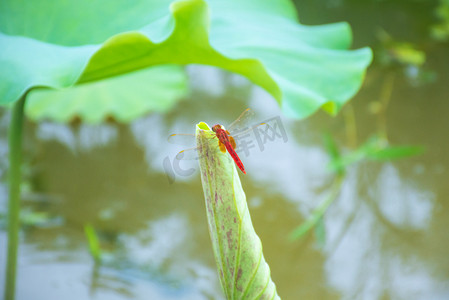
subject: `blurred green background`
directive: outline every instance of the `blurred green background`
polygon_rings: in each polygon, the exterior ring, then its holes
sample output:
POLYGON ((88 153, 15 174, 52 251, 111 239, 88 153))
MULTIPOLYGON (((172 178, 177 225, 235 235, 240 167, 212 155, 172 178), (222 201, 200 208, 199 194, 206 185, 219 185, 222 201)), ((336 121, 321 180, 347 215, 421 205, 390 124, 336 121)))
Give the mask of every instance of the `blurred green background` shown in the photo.
MULTIPOLYGON (((242 77, 216 68, 197 65, 186 66, 190 93, 165 113, 151 113, 125 126, 112 120, 96 125, 88 125, 75 121, 68 125, 54 122, 25 122, 25 139, 22 225, 16 299, 223 299, 215 267, 207 225, 202 188, 198 175, 168 177, 164 161, 173 162, 175 155, 184 147, 167 143, 167 137, 173 133, 193 133, 196 122, 230 124, 245 108, 250 107, 256 112, 255 123, 280 116, 288 137, 288 143, 278 139, 265 145, 264 151, 252 148, 249 156, 241 155, 248 174, 241 177, 254 225, 263 243, 264 253, 280 296, 285 299, 449 299, 449 222, 448 214, 449 122, 449 87, 447 80, 449 73, 449 4, 445 1, 321 0, 323 1, 295 1, 301 23, 309 26, 347 20, 352 27, 354 48, 369 46, 374 50, 374 59, 361 90, 335 118, 320 111, 307 120, 297 121, 284 117, 275 100, 268 93, 242 77), (289 238, 290 233, 305 221, 327 196, 336 175, 328 166, 331 159, 323 140, 325 133, 332 137, 342 155, 350 156, 374 135, 380 144, 424 146, 423 154, 392 161, 375 161, 363 153, 347 167, 340 193, 315 229, 293 242, 289 238)), ((5 220, 7 199, 6 181, 8 112, 2 109, 0 121, 0 211, 2 215, 0 237, 0 265, 5 266, 6 242, 5 220)), ((182 162, 182 168, 198 168, 194 162, 182 162)), ((4 272, 0 272, 0 282, 4 281, 4 272)))

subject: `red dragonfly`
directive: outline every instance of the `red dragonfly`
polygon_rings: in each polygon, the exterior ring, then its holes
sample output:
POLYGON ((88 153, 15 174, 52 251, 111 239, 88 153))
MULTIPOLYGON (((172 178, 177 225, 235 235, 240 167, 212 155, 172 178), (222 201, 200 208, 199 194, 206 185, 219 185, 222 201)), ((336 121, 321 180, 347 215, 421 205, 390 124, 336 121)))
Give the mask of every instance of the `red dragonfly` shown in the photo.
POLYGON ((212 127, 212 130, 216 133, 216 137, 217 137, 219 141, 219 145, 220 149, 223 154, 227 150, 228 152, 231 156, 236 164, 245 175, 246 173, 244 166, 236 152, 235 153, 236 144, 235 140, 227 130, 225 130, 223 126, 219 124, 217 124, 212 127))
MULTIPOLYGON (((229 131, 219 124, 214 125, 212 129, 215 133, 214 138, 218 138, 218 144, 220 151, 224 153, 227 151, 241 171, 246 174, 244 166, 235 150, 236 148, 236 143, 234 138, 230 132, 239 132, 236 134, 244 134, 248 131, 253 129, 255 127, 248 128, 247 123, 254 113, 248 108, 229 126, 229 131)), ((186 137, 194 140, 195 135, 191 134, 173 134, 168 137, 170 142, 174 142, 176 140, 180 140, 180 138, 186 137)), ((196 154, 196 148, 193 148, 180 151, 176 157, 178 159, 190 159, 186 158, 186 154, 192 152, 196 154)), ((261 123, 256 126, 264 124, 265 123, 261 123)), ((195 160, 199 157, 195 156, 195 160)))

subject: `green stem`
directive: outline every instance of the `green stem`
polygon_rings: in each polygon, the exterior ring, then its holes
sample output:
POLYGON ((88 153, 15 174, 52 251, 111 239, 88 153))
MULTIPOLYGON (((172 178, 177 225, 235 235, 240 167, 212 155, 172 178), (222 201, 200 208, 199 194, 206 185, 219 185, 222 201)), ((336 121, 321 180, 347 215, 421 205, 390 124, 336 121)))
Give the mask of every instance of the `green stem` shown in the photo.
POLYGON ((343 112, 344 126, 345 124, 346 136, 348 141, 348 145, 352 148, 356 148, 357 144, 357 128, 355 116, 355 112, 352 103, 348 105, 347 105, 346 109, 343 112))
POLYGON ((394 88, 395 73, 390 72, 386 76, 382 85, 380 98, 381 108, 378 114, 377 126, 378 134, 382 142, 388 141, 387 126, 387 121, 386 112, 391 98, 392 92, 394 88))
POLYGON ((323 216, 329 207, 339 195, 344 179, 344 175, 338 175, 335 180, 331 189, 330 193, 326 199, 316 208, 312 214, 303 224, 298 227, 292 232, 291 232, 289 236, 290 240, 294 240, 300 238, 306 234, 309 230, 316 226, 318 222, 323 216))
POLYGON ((20 225, 19 221, 20 201, 21 168, 22 160, 22 135, 24 111, 24 104, 27 93, 24 94, 14 105, 12 112, 12 117, 9 130, 9 188, 8 219, 8 237, 7 260, 6 274, 5 291, 5 300, 13 300, 15 297, 15 289, 18 247, 19 237, 19 229, 20 225))

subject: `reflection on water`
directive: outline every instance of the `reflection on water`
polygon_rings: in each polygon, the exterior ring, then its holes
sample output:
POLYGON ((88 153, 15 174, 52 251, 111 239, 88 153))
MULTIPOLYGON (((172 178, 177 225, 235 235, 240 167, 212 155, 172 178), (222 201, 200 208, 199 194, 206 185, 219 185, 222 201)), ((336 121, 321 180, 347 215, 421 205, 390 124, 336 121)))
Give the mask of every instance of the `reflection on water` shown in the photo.
MULTIPOLYGON (((191 66, 188 71, 192 79, 193 94, 166 115, 154 114, 138 120, 128 126, 111 123, 94 126, 79 124, 71 126, 51 123, 26 124, 23 209, 29 213, 22 229, 18 281, 18 299, 223 299, 219 284, 207 228, 202 188, 197 172, 190 176, 177 176, 174 183, 170 185, 163 163, 165 157, 171 159, 184 147, 167 143, 167 136, 173 133, 193 133, 197 122, 230 124, 248 105, 256 112, 255 122, 282 115, 275 101, 265 92, 238 76, 207 67, 191 66), (98 235, 102 251, 102 263, 96 266, 90 256, 83 227, 91 223, 98 235)), ((349 168, 340 194, 326 214, 324 243, 318 245, 312 232, 301 241, 288 242, 288 234, 305 220, 326 195, 334 176, 326 167, 329 159, 320 139, 324 132, 331 132, 344 150, 351 147, 347 141, 347 121, 342 114, 334 119, 320 112, 305 122, 282 119, 289 141, 276 140, 267 144, 263 152, 253 148, 249 156, 241 156, 249 175, 241 176, 255 227, 264 245, 264 252, 280 295, 285 299, 449 299, 449 237, 448 232, 449 189, 447 182, 449 141, 446 136, 449 87, 442 79, 447 78, 447 45, 438 45, 445 54, 430 66, 442 78, 434 83, 415 87, 398 75, 385 118, 390 139, 393 144, 422 144, 428 148, 424 155, 388 163, 362 162, 349 168)), ((376 120, 370 112, 371 102, 378 101, 383 72, 374 66, 367 75, 366 85, 352 103, 359 144, 376 131, 376 120)), ((5 214, 7 193, 5 184, 8 114, 0 117, 0 213, 5 214)), ((3 225, 0 234, 0 265, 5 266, 6 234, 3 225)), ((195 161, 182 166, 197 168, 195 161)), ((4 272, 0 272, 0 282, 4 281, 4 272)), ((343 4, 330 1, 338 8, 343 4)))
POLYGON ((393 299, 443 299, 449 295, 449 287, 445 281, 437 277, 434 268, 426 265, 430 253, 422 251, 426 246, 420 244, 419 237, 429 231, 429 227, 434 205, 433 198, 429 192, 421 191, 400 179, 398 171, 391 164, 387 164, 371 173, 370 179, 379 184, 363 183, 366 172, 365 168, 356 168, 348 175, 340 197, 326 217, 326 227, 327 237, 325 251, 327 258, 325 264, 327 278, 330 285, 341 292, 345 299, 381 299, 387 296, 393 299), (362 187, 357 191, 354 186, 362 187))
POLYGON ((373 188, 371 199, 378 199, 377 206, 380 215, 386 220, 396 227, 400 228, 419 229, 424 230, 429 224, 432 214, 434 197, 432 193, 415 187, 412 182, 403 182, 394 166, 390 164, 385 164, 379 174, 377 188, 373 188))
POLYGON ((86 151, 91 150, 97 147, 105 146, 116 139, 117 135, 117 129, 113 126, 109 124, 91 125, 81 124, 75 129, 65 126, 67 125, 48 122, 41 122, 38 126, 36 134, 39 139, 43 141, 57 141, 63 144, 74 152, 79 151, 86 151))

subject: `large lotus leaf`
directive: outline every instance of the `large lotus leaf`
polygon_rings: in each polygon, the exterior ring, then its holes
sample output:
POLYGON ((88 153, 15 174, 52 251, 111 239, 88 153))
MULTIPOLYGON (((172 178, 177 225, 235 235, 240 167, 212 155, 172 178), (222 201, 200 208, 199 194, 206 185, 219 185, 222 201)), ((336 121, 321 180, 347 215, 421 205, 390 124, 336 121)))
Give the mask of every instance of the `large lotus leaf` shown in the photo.
POLYGON ((66 122, 77 118, 90 123, 98 123, 109 117, 121 122, 128 122, 149 112, 165 112, 171 109, 181 97, 187 93, 187 81, 185 71, 180 66, 157 66, 106 79, 59 90, 43 89, 36 89, 30 93, 26 106, 26 113, 28 117, 34 120, 47 119, 62 122, 66 122))
POLYGON ((0 102, 7 103, 16 100, 28 89, 34 86, 66 87, 79 83, 94 81, 159 64, 187 64, 192 63, 212 65, 243 75, 269 92, 282 106, 285 112, 295 117, 306 117, 321 107, 334 114, 360 87, 365 70, 371 59, 371 52, 367 48, 349 51, 351 36, 349 26, 344 23, 321 26, 303 26, 297 23, 294 6, 288 0, 187 0, 181 1, 143 0, 130 2, 126 0, 110 0, 56 1, 46 0, 21 2, 12 0, 0 2, 0 43, 0 102))

